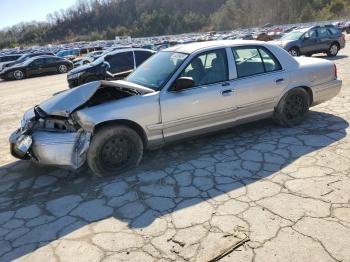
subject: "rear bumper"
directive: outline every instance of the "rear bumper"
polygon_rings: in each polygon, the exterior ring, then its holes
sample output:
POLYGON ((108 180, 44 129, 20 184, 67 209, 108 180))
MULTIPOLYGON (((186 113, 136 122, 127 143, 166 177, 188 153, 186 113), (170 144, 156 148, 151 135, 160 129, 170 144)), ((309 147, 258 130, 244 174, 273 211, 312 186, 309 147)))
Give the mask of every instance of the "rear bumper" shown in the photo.
POLYGON ((333 98, 338 95, 341 90, 342 85, 342 81, 340 80, 333 80, 326 83, 319 85, 315 86, 312 88, 313 92, 314 100, 313 106, 329 100, 333 98))
POLYGON ((90 144, 91 134, 83 131, 79 131, 75 133, 67 133, 43 131, 37 131, 30 135, 32 139, 32 144, 27 153, 26 154, 20 153, 16 149, 17 145, 16 144, 23 133, 19 130, 18 130, 12 134, 10 138, 10 142, 11 154, 15 157, 24 160, 30 159, 37 163, 45 165, 52 165, 75 170, 81 167, 86 162, 86 153, 90 144))

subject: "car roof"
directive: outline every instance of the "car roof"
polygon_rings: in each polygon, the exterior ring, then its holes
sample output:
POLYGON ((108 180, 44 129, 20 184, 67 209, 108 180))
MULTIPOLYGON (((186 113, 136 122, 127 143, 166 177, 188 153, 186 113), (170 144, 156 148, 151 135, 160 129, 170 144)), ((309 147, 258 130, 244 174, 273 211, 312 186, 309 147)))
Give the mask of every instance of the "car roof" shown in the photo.
POLYGON ((163 50, 162 51, 172 52, 176 52, 190 54, 203 49, 216 48, 223 48, 237 46, 241 46, 258 45, 265 46, 269 45, 267 43, 262 41, 248 40, 216 40, 218 41, 213 41, 197 42, 186 44, 177 45, 163 50))
POLYGON ((143 51, 155 53, 155 51, 154 50, 139 48, 126 48, 124 49, 119 49, 106 53, 106 55, 114 55, 118 53, 121 53, 133 51, 143 51))
POLYGON ((31 58, 31 60, 36 60, 42 58, 55 58, 64 59, 62 58, 57 56, 51 55, 39 55, 41 56, 36 56, 31 58))

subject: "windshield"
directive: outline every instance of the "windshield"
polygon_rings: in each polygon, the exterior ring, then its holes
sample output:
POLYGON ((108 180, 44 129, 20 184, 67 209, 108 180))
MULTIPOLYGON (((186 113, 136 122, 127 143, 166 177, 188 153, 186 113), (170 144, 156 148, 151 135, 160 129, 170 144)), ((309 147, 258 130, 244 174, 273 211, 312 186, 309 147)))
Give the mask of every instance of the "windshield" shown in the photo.
POLYGON ((164 51, 156 54, 147 60, 130 75, 127 79, 127 81, 141 85, 150 88, 154 90, 160 90, 173 74, 179 67, 188 56, 187 54, 172 52, 168 52, 164 51))
POLYGON ((105 56, 107 55, 103 55, 99 57, 97 59, 90 64, 94 65, 98 65, 105 61, 105 56))
POLYGON ((288 33, 281 38, 283 40, 297 40, 306 32, 300 31, 293 31, 289 33, 288 33))

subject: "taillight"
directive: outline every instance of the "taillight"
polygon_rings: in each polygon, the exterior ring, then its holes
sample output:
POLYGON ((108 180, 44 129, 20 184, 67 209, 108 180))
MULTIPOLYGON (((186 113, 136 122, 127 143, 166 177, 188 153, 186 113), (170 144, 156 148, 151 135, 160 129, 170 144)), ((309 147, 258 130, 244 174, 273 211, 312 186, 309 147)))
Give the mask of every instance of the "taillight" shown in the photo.
POLYGON ((337 67, 335 63, 334 66, 334 79, 336 80, 338 78, 337 75, 337 67))

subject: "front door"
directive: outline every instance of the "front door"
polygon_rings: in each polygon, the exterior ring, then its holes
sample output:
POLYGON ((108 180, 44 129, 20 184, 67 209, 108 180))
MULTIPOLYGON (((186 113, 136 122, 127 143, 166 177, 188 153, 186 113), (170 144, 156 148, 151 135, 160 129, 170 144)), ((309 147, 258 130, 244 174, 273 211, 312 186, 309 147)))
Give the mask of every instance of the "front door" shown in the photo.
POLYGON ((200 54, 193 58, 178 77, 191 77, 194 81, 194 86, 190 88, 177 92, 170 90, 161 93, 160 101, 162 116, 162 123, 164 138, 166 142, 199 133, 230 121, 233 108, 234 108, 233 99, 233 90, 230 88, 228 67, 226 49, 218 49, 207 51, 200 54))

